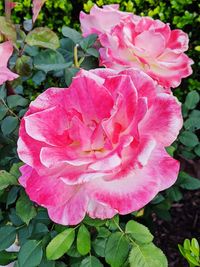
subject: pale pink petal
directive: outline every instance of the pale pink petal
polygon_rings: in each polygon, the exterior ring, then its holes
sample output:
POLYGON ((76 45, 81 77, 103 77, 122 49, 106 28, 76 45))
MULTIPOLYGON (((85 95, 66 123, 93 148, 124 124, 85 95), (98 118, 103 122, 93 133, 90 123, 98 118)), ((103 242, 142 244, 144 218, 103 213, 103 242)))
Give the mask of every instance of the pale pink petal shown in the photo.
POLYGON ((164 51, 165 47, 165 40, 163 36, 159 33, 154 32, 150 31, 143 31, 141 34, 137 35, 135 39, 135 43, 136 47, 138 47, 144 50, 144 52, 148 53, 149 56, 156 57, 158 56, 164 51))
POLYGON ((33 0, 33 11, 32 9, 33 13, 33 19, 32 17, 33 22, 33 24, 36 20, 42 7, 46 0, 33 0))

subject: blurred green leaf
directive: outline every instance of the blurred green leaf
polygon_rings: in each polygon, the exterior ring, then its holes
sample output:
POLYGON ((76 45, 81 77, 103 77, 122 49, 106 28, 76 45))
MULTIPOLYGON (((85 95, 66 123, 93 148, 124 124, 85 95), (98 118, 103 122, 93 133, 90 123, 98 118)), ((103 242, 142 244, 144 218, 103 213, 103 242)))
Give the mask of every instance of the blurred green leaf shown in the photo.
POLYGON ((80 42, 83 38, 80 33, 75 30, 70 28, 66 26, 63 26, 62 28, 62 32, 63 36, 67 37, 72 40, 75 44, 79 44, 80 42))
POLYGON ((199 145, 199 141, 197 135, 196 135, 193 133, 189 131, 183 131, 179 136, 179 138, 180 142, 186 146, 191 147, 195 147, 198 143, 199 145))
POLYGON ((57 36, 53 31, 46 27, 39 27, 37 28, 36 28, 30 32, 28 34, 25 40, 26 43, 31 46, 37 46, 45 48, 48 48, 53 50, 57 49, 60 45, 59 40, 57 36))
POLYGON ((5 136, 10 134, 15 130, 18 125, 18 121, 19 122, 17 117, 8 116, 4 118, 2 122, 1 127, 2 132, 5 136))
POLYGON ((23 97, 19 95, 11 95, 7 97, 7 101, 9 108, 14 108, 18 106, 24 107, 27 106, 27 105, 29 101, 23 97))
POLYGON ((188 109, 194 109, 198 103, 200 99, 199 94, 195 91, 191 91, 193 92, 189 92, 186 97, 185 104, 188 109))
POLYGON ((72 63, 67 63, 64 58, 59 52, 53 50, 49 50, 49 49, 39 53, 39 54, 34 57, 34 64, 35 68, 43 71, 46 73, 50 71, 62 70, 72 65, 70 64, 72 63))
POLYGON ((16 176, 13 175, 4 170, 0 170, 0 190, 2 190, 6 188, 11 185, 17 185, 18 183, 16 176))
POLYGON ((4 266, 6 265, 6 266, 10 263, 17 259, 17 254, 19 253, 14 252, 0 251, 0 264, 4 266))
POLYGON ((96 34, 92 34, 88 36, 87 37, 82 39, 79 44, 80 44, 81 48, 85 51, 93 45, 96 41, 98 36, 96 34))

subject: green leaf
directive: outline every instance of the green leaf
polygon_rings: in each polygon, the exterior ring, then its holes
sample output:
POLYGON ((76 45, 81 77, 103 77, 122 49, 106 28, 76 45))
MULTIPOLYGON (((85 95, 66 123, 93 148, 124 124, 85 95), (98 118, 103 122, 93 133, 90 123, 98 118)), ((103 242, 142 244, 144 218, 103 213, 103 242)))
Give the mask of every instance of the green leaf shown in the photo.
POLYGON ((197 155, 200 157, 200 143, 199 145, 195 147, 194 151, 196 154, 197 155))
POLYGON ((32 62, 32 58, 28 56, 24 55, 23 55, 17 59, 15 68, 16 68, 17 73, 21 76, 30 76, 32 73, 32 67, 33 69, 32 62))
POLYGON ((139 245, 132 248, 129 259, 130 265, 130 267, 167 267, 168 265, 167 260, 163 252, 152 243, 151 243, 149 244, 148 244, 140 246, 139 245))
POLYGON ((191 245, 191 247, 190 248, 193 253, 196 257, 199 257, 199 251, 200 253, 199 244, 196 238, 192 238, 191 245))
POLYGON ((200 129, 200 118, 196 117, 190 117, 184 122, 184 126, 186 130, 196 131, 196 130, 200 129))
POLYGON ((85 255, 89 253, 91 248, 91 245, 90 234, 87 228, 83 225, 81 225, 78 231, 77 238, 77 249, 80 254, 84 256, 85 255))
POLYGON ((200 262, 198 262, 195 258, 195 257, 190 254, 186 252, 186 256, 185 254, 187 260, 195 266, 200 266, 200 262))
POLYGON ((42 71, 37 71, 33 77, 32 76, 32 80, 36 85, 40 85, 46 78, 46 74, 42 71))
POLYGON ((19 267, 35 267, 39 265, 42 259, 43 253, 42 247, 41 245, 41 241, 39 242, 35 240, 30 240, 23 244, 19 252, 18 259, 18 261, 19 267))
POLYGON ((107 238, 97 238, 93 241, 93 245, 92 246, 96 254, 101 257, 105 257, 105 248, 107 240, 107 238))
POLYGON ((98 36, 96 34, 92 34, 88 36, 87 37, 82 39, 80 43, 81 48, 85 51, 90 47, 96 42, 98 36))
POLYGON ((1 127, 2 132, 5 136, 10 134, 15 130, 17 126, 19 121, 18 122, 18 118, 10 116, 7 116, 7 118, 6 116, 2 122, 1 127))
POLYGON ((2 170, 0 172, 0 190, 2 190, 6 188, 11 185, 17 185, 18 183, 16 176, 12 175, 13 174, 6 172, 8 171, 2 170))
POLYGON ((199 141, 197 136, 193 133, 189 131, 184 131, 180 134, 179 138, 180 142, 186 146, 191 147, 195 147, 198 143, 199 145, 199 141))
POLYGON ((19 95, 11 95, 7 97, 7 101, 9 108, 13 108, 19 106, 23 107, 27 106, 29 101, 23 97, 19 95))
POLYGON ((0 227, 0 251, 4 250, 8 248, 15 242, 16 236, 16 229, 14 227, 10 226, 2 226, 4 227, 0 227))
POLYGON ((178 187, 176 186, 174 186, 172 187, 166 191, 167 196, 173 201, 177 202, 181 200, 183 196, 178 187))
POLYGON ((32 235, 35 239, 39 239, 46 235, 49 231, 46 225, 41 223, 36 223, 38 224, 34 225, 34 229, 32 235))
POLYGON ((2 120, 4 118, 8 111, 8 108, 3 105, 0 105, 0 120, 2 120))
POLYGON ((64 69, 72 65, 70 64, 72 63, 66 63, 66 62, 63 56, 58 52, 53 50, 49 50, 49 49, 39 53, 39 54, 34 57, 34 64, 35 68, 43 71, 46 73, 50 71, 55 71, 64 69))
POLYGON ((61 257, 68 251, 72 244, 74 240, 75 236, 75 232, 73 228, 69 228, 64 231, 51 240, 46 249, 46 253, 47 259, 51 260, 55 260, 60 258, 61 257))
POLYGON ((88 225, 91 226, 97 227, 100 226, 104 225, 106 222, 106 220, 94 219, 91 218, 87 216, 85 217, 83 222, 88 225))
POLYGON ((127 234, 131 234, 134 239, 140 242, 144 243, 148 243, 152 241, 153 239, 153 235, 152 235, 147 227, 135 221, 131 220, 126 224, 126 228, 125 231, 127 234))
POLYGON ((200 180, 195 178, 184 172, 180 172, 179 174, 179 178, 177 182, 178 185, 183 188, 189 190, 195 190, 200 188, 200 180))
POLYGON ((35 208, 33 204, 25 193, 21 195, 16 204, 16 213, 20 218, 20 219, 28 225, 31 219, 33 219, 36 215, 37 214, 35 208))
POLYGON ((189 92, 186 97, 185 104, 188 109, 194 109, 198 103, 200 99, 199 94, 195 91, 191 91, 193 92, 189 92))
POLYGON ((178 246, 179 250, 183 257, 185 257, 185 251, 182 245, 178 244, 178 246))
POLYGON ((37 46, 47 48, 54 50, 56 50, 60 45, 59 40, 57 36, 53 31, 46 27, 40 27, 36 28, 30 32, 28 34, 25 40, 26 43, 31 46, 37 46))
POLYGON ((0 264, 4 266, 7 265, 17 259, 17 254, 19 253, 13 252, 1 251, 0 254, 0 264))
POLYGON ((123 264, 127 258, 128 257, 129 249, 129 244, 123 233, 116 232, 116 233, 111 234, 106 245, 105 250, 105 259, 107 263, 111 265, 111 267, 118 267, 123 266, 123 264))
POLYGON ((94 48, 88 48, 86 51, 87 54, 97 58, 99 58, 99 51, 94 48))
POLYGON ((73 78, 77 74, 80 69, 76 68, 72 67, 74 68, 66 68, 64 73, 65 77, 65 81, 67 86, 70 86, 71 83, 73 78))
POLYGON ((0 33, 1 33, 6 36, 7 39, 14 42, 15 44, 17 37, 16 30, 14 25, 10 22, 12 21, 6 19, 5 17, 1 16, 0 17, 0 33))
POLYGON ((103 267, 102 263, 95 257, 93 256, 89 256, 84 259, 82 261, 80 265, 80 267, 103 267))
POLYGON ((62 34, 66 37, 67 37, 72 40, 75 44, 79 44, 80 42, 83 38, 80 33, 75 30, 68 27, 67 26, 63 26, 62 29, 62 34))

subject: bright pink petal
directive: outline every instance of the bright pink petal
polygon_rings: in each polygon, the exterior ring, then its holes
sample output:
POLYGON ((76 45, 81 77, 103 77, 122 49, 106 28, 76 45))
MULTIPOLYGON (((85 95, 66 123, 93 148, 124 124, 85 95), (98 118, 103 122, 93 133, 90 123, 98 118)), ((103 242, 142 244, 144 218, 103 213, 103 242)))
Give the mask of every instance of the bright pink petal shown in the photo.
POLYGON ((168 146, 176 139, 179 132, 182 126, 182 122, 181 107, 176 98, 170 95, 162 93, 164 94, 159 94, 154 103, 142 121, 139 126, 139 133, 147 133, 155 139, 159 144, 163 144, 163 146, 168 146))
POLYGON ((180 30, 172 30, 171 33, 170 38, 168 42, 168 47, 173 50, 179 53, 182 52, 187 51, 188 49, 188 45, 189 39, 187 34, 180 30))
POLYGON ((68 144, 70 143, 70 139, 67 135, 66 131, 69 123, 67 117, 67 115, 64 110, 63 111, 59 106, 39 112, 35 113, 25 117, 25 127, 27 132, 29 136, 38 141, 44 142, 53 146, 58 145, 68 144), (58 121, 58 117, 60 118, 58 121))

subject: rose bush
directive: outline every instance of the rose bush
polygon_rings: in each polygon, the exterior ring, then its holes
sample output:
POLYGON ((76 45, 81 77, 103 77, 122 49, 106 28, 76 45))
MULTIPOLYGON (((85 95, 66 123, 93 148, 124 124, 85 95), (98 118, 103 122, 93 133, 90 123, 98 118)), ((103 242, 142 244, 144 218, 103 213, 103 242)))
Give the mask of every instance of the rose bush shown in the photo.
POLYGON ((184 53, 188 48, 188 35, 181 30, 171 30, 168 24, 163 23, 159 20, 154 20, 149 17, 140 17, 124 12, 122 16, 119 11, 116 11, 116 6, 113 8, 105 7, 101 9, 95 6, 91 9, 91 13, 88 15, 83 12, 79 15, 84 37, 92 33, 97 33, 99 36, 99 40, 102 46, 100 49, 100 65, 119 70, 122 70, 126 68, 133 67, 143 70, 165 88, 176 87, 181 83, 181 79, 188 76, 192 73, 191 65, 194 62, 184 53), (101 17, 106 18, 105 22, 106 26, 100 24, 101 17), (113 12, 115 16, 112 15, 113 12))
POLYGON ((0 85, 7 81, 11 81, 17 78, 18 76, 18 75, 10 71, 7 67, 8 61, 11 56, 13 52, 13 47, 11 42, 9 41, 8 41, 1 44, 0 45, 0 80, 0 85))
POLYGON ((57 223, 66 225, 79 223, 88 212, 90 217, 103 219, 112 217, 117 213, 126 214, 141 208, 149 202, 158 192, 171 186, 176 180, 180 164, 166 153, 165 147, 170 145, 176 138, 182 125, 181 109, 177 99, 170 94, 163 93, 150 77, 138 70, 132 69, 119 72, 108 69, 97 69, 90 71, 80 71, 69 88, 51 88, 47 90, 31 103, 28 111, 21 122, 18 145, 18 153, 22 161, 27 164, 20 168, 23 175, 19 181, 25 188, 31 200, 47 208, 50 218, 57 223))

